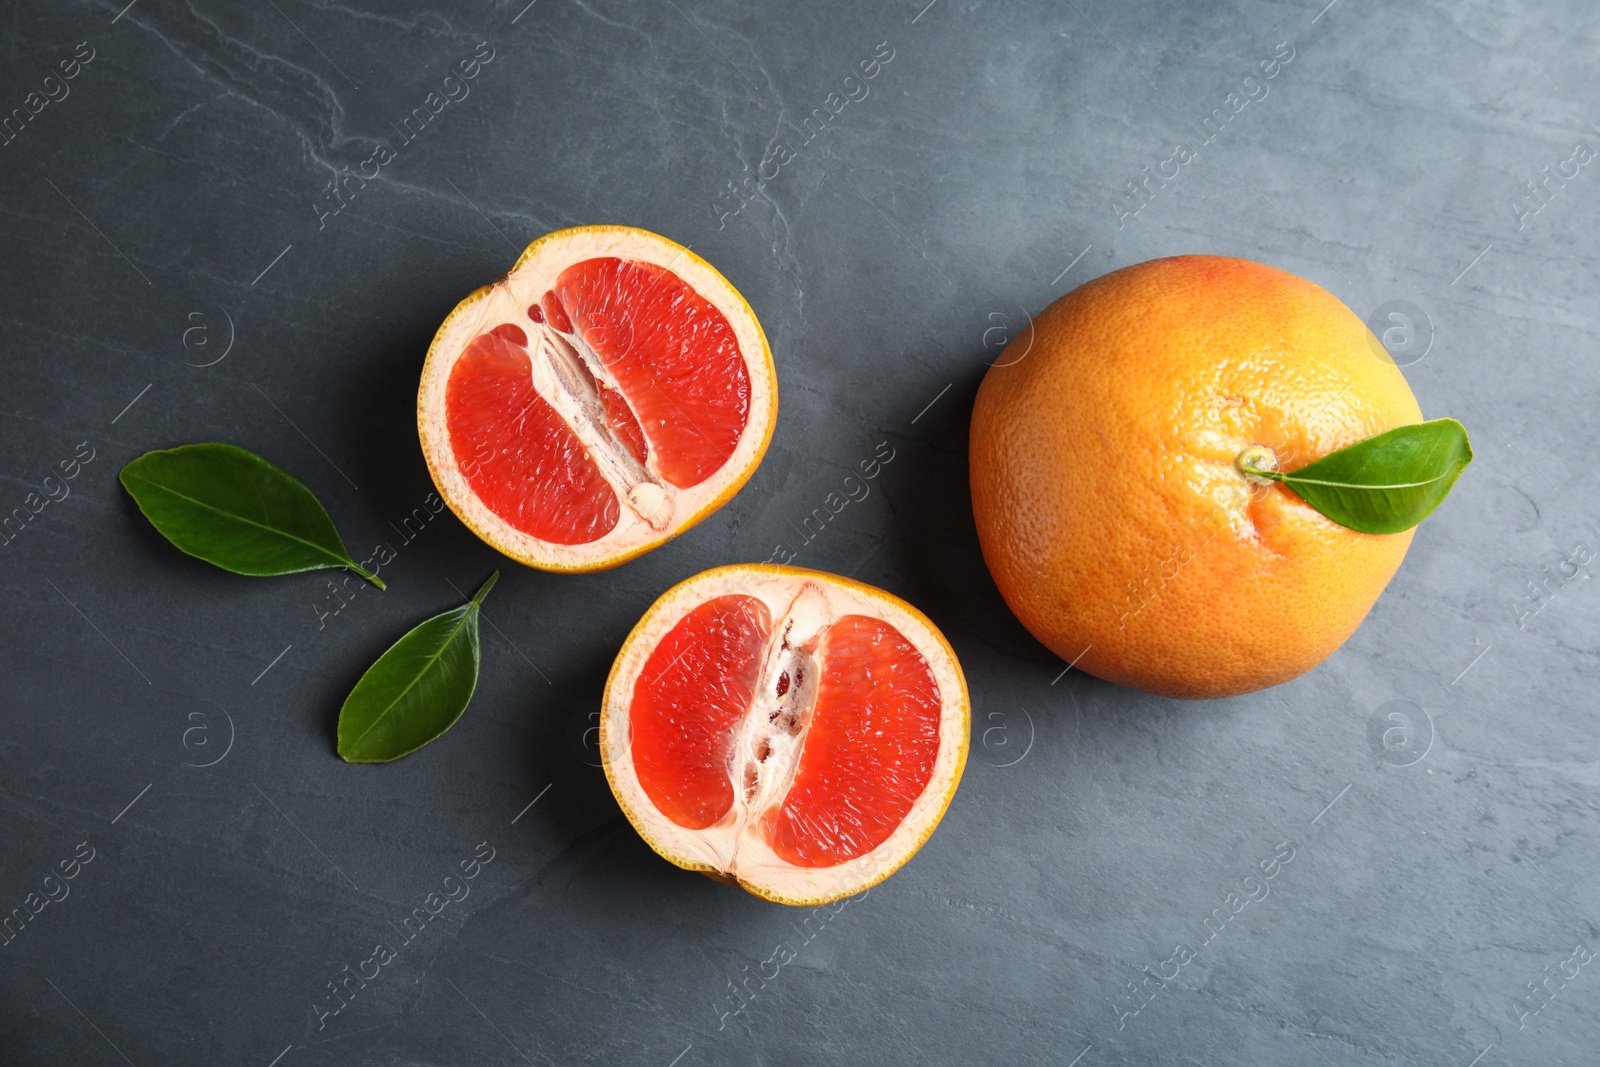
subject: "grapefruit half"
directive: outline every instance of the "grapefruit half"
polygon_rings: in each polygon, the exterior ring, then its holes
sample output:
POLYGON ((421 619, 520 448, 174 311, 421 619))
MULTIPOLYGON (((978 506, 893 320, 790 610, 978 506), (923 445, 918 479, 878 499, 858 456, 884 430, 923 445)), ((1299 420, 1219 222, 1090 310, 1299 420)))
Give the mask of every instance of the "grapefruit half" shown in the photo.
POLYGON ((625 226, 589 226, 556 231, 531 243, 505 277, 463 299, 440 326, 425 360, 418 400, 419 435, 430 473, 442 497, 461 520, 491 546, 527 565, 554 571, 593 571, 617 565, 683 532, 732 497, 755 470, 770 440, 777 414, 776 376, 765 334, 747 302, 713 267, 687 249, 648 231, 625 226))
POLYGON ((971 706, 965 680, 953 650, 931 621, 907 603, 881 590, 838 576, 793 567, 737 564, 706 571, 670 589, 648 610, 624 643, 607 680, 600 722, 601 759, 611 788, 635 829, 665 859, 777 902, 810 907, 861 892, 888 877, 922 846, 943 816, 959 781, 968 751, 971 706))

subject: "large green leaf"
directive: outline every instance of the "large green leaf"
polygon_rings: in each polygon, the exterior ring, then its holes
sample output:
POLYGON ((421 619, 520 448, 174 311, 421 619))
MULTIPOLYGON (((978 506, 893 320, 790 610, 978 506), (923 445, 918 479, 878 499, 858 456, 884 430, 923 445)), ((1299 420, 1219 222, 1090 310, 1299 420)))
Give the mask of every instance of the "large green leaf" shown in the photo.
POLYGON ((345 701, 340 714, 337 732, 338 754, 348 762, 384 762, 409 754, 440 736, 459 719, 472 698, 480 671, 479 611, 482 602, 499 577, 496 570, 467 604, 432 617, 414 628, 393 645, 365 672, 345 701))
POLYGON ((325 508, 302 482, 254 453, 230 444, 210 442, 148 452, 125 465, 119 479, 155 528, 182 551, 236 573, 255 576, 278 575, 325 568, 348 568, 382 589, 385 583, 353 560, 325 508))
POLYGON ((1281 482, 1323 515, 1346 527, 1371 534, 1396 533, 1412 528, 1429 515, 1444 499, 1473 457, 1465 427, 1449 418, 1398 427, 1339 450, 1292 472, 1268 471, 1244 464, 1247 473, 1281 482))

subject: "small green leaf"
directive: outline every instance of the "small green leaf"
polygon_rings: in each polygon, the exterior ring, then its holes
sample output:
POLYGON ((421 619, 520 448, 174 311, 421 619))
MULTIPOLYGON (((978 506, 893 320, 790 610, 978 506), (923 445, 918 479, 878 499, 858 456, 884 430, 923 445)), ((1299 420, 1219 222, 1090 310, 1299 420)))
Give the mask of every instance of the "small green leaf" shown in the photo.
POLYGON ((1417 525, 1442 502, 1473 457, 1465 427, 1455 420, 1446 418, 1395 428, 1348 446, 1292 472, 1267 470, 1242 462, 1245 473, 1283 483, 1316 510, 1340 525, 1362 532, 1378 534, 1403 532, 1417 525))
POLYGON ((459 719, 470 702, 478 680, 480 665, 479 614, 481 603, 499 577, 496 570, 467 604, 430 618, 399 639, 363 675, 345 701, 338 720, 337 747, 339 755, 348 762, 384 762, 407 755, 439 737, 459 719))
POLYGON ((325 508, 303 483, 263 458, 235 445, 211 442, 149 452, 128 463, 120 472, 120 480, 151 524, 180 550, 235 573, 254 576, 279 575, 326 568, 347 568, 383 590, 385 584, 351 557, 325 508))

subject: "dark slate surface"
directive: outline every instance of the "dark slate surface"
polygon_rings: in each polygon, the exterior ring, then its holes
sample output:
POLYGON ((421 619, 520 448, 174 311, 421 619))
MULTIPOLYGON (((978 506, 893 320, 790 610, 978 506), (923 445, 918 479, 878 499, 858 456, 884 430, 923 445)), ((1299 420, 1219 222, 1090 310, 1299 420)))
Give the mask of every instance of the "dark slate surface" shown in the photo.
POLYGON ((5 355, 0 513, 55 495, 0 552, 3 567, 0 905, 57 894, 0 953, 0 1059, 9 1064, 1075 1064, 1589 1064, 1600 1035, 1600 824, 1596 820, 1595 341, 1599 16, 1587 0, 1196 2, 752 4, 710 0, 452 3, 313 0, 18 3, 4 10, 3 110, 49 101, 0 149, 5 355), (964 428, 985 360, 1040 307, 1085 279, 1146 258, 1194 250, 1257 258, 1317 280, 1365 316, 1400 300, 1421 331, 1402 363, 1426 413, 1466 422, 1479 457, 1348 647, 1301 680, 1239 700, 1166 702, 1069 673, 1010 618, 982 566, 966 501, 964 428), (766 559, 784 541, 808 564, 883 585, 926 609, 956 644, 976 697, 972 761, 944 824, 911 864, 863 900, 810 919, 669 867, 624 823, 584 740, 611 657, 640 612, 671 583, 718 563, 766 559), (610 574, 563 578, 508 565, 447 514, 401 534, 430 489, 411 415, 420 357, 443 314, 548 229, 598 221, 639 224, 694 246, 749 296, 777 353, 783 416, 763 467, 737 499, 687 536, 610 574), (179 555, 138 518, 115 474, 143 450, 215 437, 256 449, 296 472, 327 502, 353 546, 395 545, 389 591, 336 600, 324 575, 243 580, 179 555), (338 702, 382 647, 499 566, 481 688, 467 716, 441 742, 391 767, 347 767, 332 754, 338 702), (330 990, 475 852, 493 861, 337 1015, 330 990), (880 445, 894 453, 870 493, 804 545, 794 526, 880 445), (477 54, 476 76, 411 140, 395 127, 477 54), (328 184, 384 143, 395 155, 338 212, 328 184), (1164 169, 1180 141, 1197 153, 1136 212, 1126 183, 1164 169), (805 118, 864 91, 810 135, 805 118))

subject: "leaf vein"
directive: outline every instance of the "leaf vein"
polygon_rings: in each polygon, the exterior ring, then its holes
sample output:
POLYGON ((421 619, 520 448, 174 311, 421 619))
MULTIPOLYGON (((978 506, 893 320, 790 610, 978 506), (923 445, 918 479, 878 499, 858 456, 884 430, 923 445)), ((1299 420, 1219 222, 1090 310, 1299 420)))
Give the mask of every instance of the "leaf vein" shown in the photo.
POLYGON ((217 514, 258 528, 304 545, 319 554, 334 561, 341 567, 354 562, 348 555, 342 557, 321 546, 280 528, 267 525, 240 514, 223 509, 136 474, 131 474, 129 479, 137 481, 217 514))

